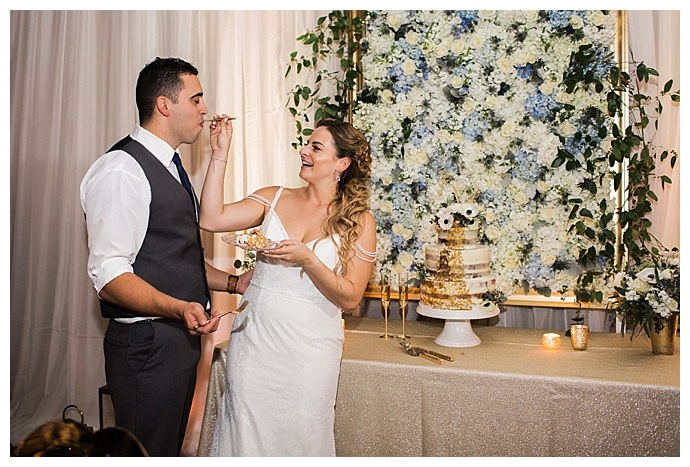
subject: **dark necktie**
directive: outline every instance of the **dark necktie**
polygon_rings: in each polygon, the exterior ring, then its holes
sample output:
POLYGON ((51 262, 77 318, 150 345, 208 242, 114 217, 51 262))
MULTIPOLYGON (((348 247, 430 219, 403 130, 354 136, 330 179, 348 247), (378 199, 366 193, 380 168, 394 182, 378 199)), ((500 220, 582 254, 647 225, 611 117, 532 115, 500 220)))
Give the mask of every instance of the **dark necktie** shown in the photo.
POLYGON ((175 153, 172 160, 176 167, 179 175, 181 184, 185 188, 194 203, 194 199, 193 190, 189 178, 183 166, 182 165, 181 160, 178 153, 175 153))

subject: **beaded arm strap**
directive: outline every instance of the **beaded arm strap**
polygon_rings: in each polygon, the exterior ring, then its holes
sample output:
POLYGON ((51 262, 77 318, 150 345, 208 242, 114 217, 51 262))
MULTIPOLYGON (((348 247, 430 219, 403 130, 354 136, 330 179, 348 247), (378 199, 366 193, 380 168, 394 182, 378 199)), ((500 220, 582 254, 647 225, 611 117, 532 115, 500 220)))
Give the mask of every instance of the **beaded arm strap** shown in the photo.
POLYGON ((355 251, 355 256, 360 259, 364 261, 372 263, 376 262, 376 255, 377 255, 376 251, 370 251, 366 249, 356 240, 355 245, 358 251, 355 251), (360 251, 363 256, 360 256, 360 251))
POLYGON ((253 193, 245 197, 248 199, 250 199, 255 201, 264 206, 269 207, 271 206, 271 201, 266 199, 266 198, 256 193, 253 193))

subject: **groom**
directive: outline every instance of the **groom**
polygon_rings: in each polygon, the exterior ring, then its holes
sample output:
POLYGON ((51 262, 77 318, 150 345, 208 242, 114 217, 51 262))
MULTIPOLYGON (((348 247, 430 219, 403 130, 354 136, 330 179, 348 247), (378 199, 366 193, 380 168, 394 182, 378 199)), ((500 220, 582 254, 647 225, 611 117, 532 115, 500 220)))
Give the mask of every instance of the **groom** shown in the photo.
POLYGON ((178 146, 195 142, 203 129, 206 107, 197 69, 189 63, 177 58, 157 58, 141 69, 136 86, 136 99, 140 124, 94 163, 83 178, 80 188, 82 206, 86 217, 89 249, 88 273, 99 296, 102 316, 110 319, 104 339, 105 373, 115 412, 116 424, 133 432, 151 456, 178 456, 184 437, 194 391, 197 365, 200 355, 200 335, 215 332, 218 326, 217 310, 210 319, 210 289, 233 293, 243 291, 248 284, 205 263, 198 226, 196 197, 179 158, 178 146))

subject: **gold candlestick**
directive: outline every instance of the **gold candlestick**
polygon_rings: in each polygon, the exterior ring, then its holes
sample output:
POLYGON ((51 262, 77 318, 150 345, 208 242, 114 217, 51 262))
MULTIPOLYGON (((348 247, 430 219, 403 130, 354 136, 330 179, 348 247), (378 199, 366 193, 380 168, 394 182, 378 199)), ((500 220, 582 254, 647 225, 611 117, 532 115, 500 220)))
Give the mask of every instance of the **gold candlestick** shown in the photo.
POLYGON ((405 331, 406 311, 408 300, 408 292, 407 275, 399 276, 398 284, 399 296, 399 300, 401 316, 402 326, 402 335, 398 336, 400 338, 409 338, 405 331))
POLYGON ((391 338, 394 336, 388 335, 388 318, 390 302, 391 298, 390 293, 390 285, 388 281, 387 277, 382 275, 381 286, 381 302, 383 314, 384 315, 385 331, 384 335, 379 336, 385 339, 391 338))

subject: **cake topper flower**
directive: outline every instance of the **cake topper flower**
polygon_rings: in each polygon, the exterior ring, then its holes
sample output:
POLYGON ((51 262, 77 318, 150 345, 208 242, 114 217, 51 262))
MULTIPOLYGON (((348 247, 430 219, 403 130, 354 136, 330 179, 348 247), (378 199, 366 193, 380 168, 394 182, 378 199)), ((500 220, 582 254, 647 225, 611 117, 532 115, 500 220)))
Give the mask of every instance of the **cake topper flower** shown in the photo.
POLYGON ((475 218, 478 213, 478 208, 475 204, 469 203, 453 203, 440 209, 436 216, 436 220, 441 229, 448 230, 453 226, 466 227, 470 228, 475 226, 475 218))

